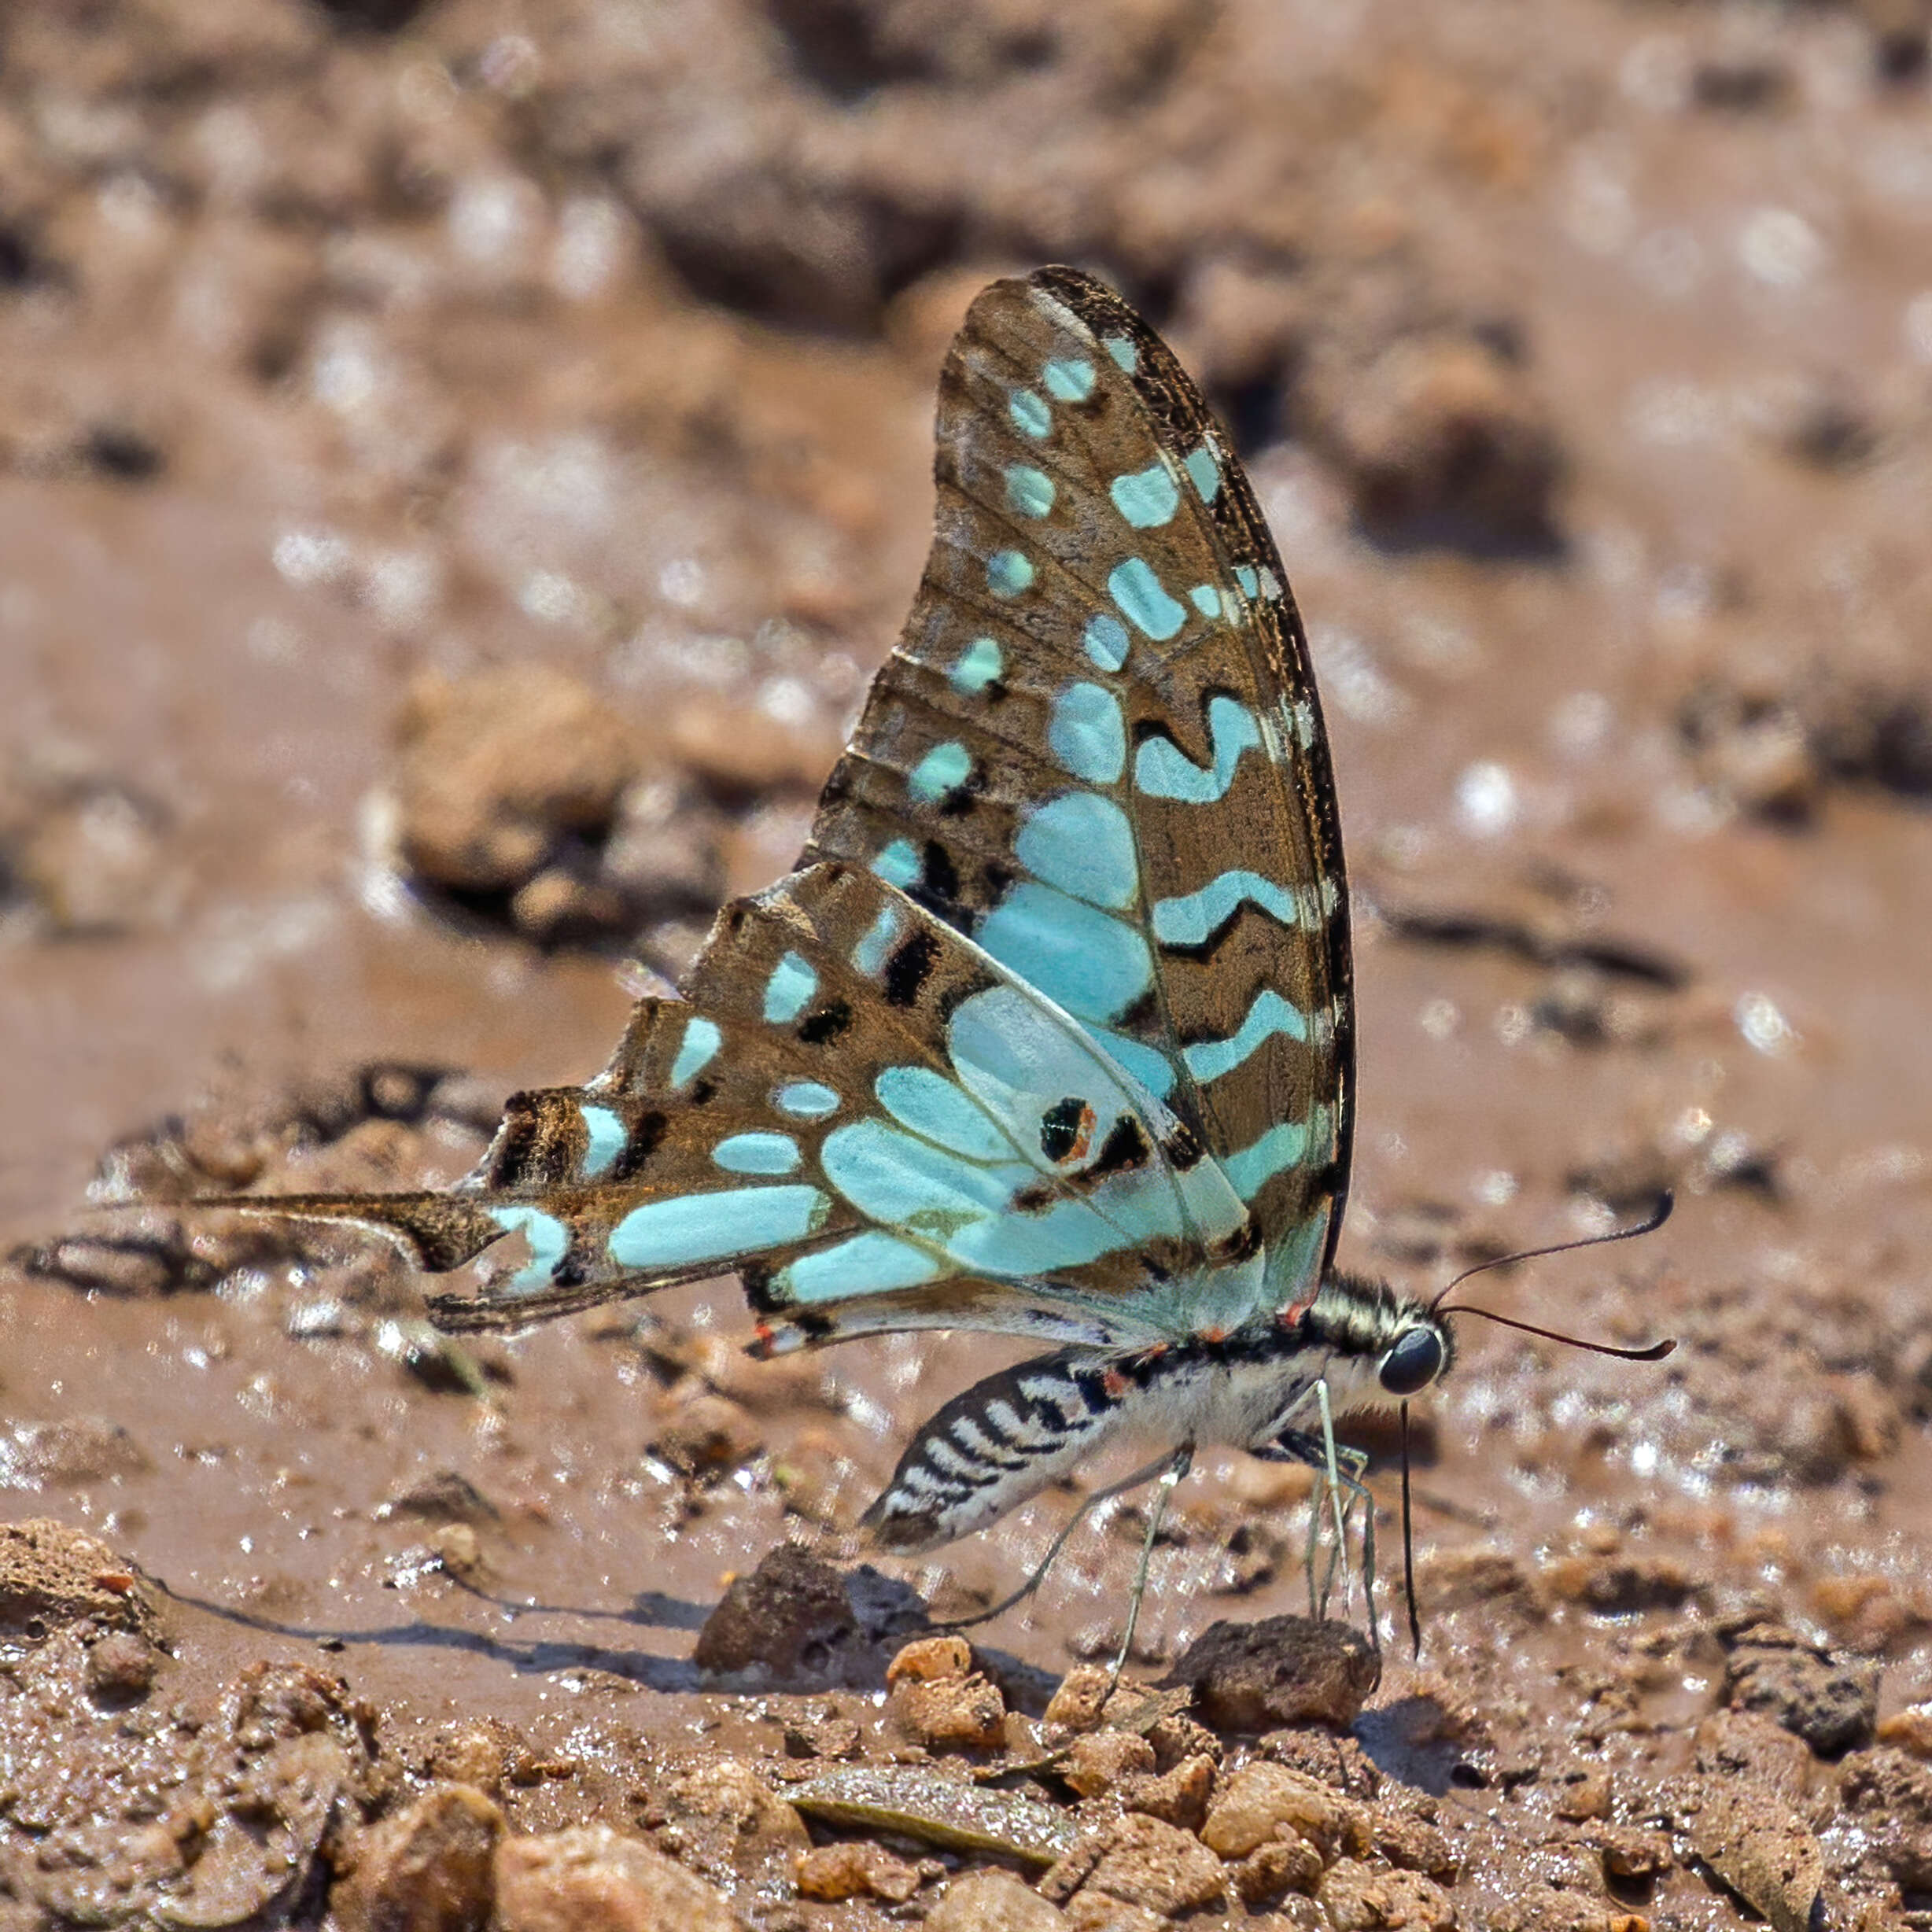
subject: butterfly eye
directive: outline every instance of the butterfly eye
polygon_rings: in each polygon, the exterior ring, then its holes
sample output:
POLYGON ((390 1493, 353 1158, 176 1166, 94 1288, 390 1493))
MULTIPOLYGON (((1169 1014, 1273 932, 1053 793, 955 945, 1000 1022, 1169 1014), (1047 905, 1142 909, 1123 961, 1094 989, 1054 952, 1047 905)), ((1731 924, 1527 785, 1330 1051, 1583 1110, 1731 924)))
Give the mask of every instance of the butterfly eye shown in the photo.
POLYGON ((1416 1325, 1402 1333, 1380 1364, 1379 1377, 1382 1387, 1390 1395, 1407 1397, 1426 1388, 1438 1375, 1444 1362, 1441 1338, 1432 1329, 1416 1325))

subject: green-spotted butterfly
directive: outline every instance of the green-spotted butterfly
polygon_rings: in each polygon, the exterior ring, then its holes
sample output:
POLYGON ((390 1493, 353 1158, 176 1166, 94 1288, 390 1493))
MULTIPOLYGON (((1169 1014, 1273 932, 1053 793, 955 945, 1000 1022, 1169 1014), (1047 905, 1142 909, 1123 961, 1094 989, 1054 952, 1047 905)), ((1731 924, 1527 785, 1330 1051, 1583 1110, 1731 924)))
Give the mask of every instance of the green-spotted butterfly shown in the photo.
POLYGON ((516 1095, 480 1170, 449 1194, 278 1197, 276 1211, 371 1223, 406 1239, 426 1270, 450 1270, 512 1231, 526 1239, 529 1264, 477 1296, 431 1301, 445 1329, 511 1327, 725 1270, 743 1279, 764 1354, 897 1330, 982 1329, 1038 1338, 1051 1351, 980 1383, 921 1427, 865 1522, 884 1549, 912 1553, 988 1525, 1120 1436, 1151 1437, 1170 1489, 1197 1445, 1216 1443, 1319 1463, 1344 1525, 1332 1414, 1414 1396, 1449 1366, 1452 1339, 1441 1311, 1333 1268, 1349 1171, 1354 1078, 1349 909, 1330 762, 1306 642, 1271 540, 1227 437, 1163 341, 1099 281, 1055 267, 984 290, 949 350, 939 387, 936 537, 905 628, 828 783, 800 868, 764 893, 727 905, 675 998, 642 1001, 609 1067, 587 1086, 516 1095))

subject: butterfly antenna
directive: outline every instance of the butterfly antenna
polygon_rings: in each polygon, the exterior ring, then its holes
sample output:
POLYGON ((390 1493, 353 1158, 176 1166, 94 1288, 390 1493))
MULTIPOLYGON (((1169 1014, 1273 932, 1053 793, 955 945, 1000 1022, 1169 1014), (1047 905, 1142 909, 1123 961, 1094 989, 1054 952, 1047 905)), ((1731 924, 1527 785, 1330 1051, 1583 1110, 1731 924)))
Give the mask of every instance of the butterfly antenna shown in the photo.
POLYGON ((1406 1400, 1400 1404, 1401 1492, 1403 1540, 1405 1573, 1405 1593, 1414 1655, 1419 1660, 1421 1643, 1421 1628, 1416 1595, 1412 1527, 1410 1405, 1406 1400))
POLYGON ((1457 1275, 1436 1295, 1430 1305, 1432 1311, 1458 1314, 1469 1314, 1543 1338, 1624 1360, 1658 1361, 1672 1353, 1677 1344, 1672 1338, 1640 1348, 1623 1348, 1582 1338, 1470 1304, 1445 1308, 1446 1298, 1462 1283, 1482 1272, 1525 1261, 1632 1239, 1656 1231, 1669 1217, 1674 1208, 1674 1193, 1667 1189, 1661 1191, 1656 1205, 1643 1221, 1607 1233, 1514 1253, 1479 1263, 1457 1275))

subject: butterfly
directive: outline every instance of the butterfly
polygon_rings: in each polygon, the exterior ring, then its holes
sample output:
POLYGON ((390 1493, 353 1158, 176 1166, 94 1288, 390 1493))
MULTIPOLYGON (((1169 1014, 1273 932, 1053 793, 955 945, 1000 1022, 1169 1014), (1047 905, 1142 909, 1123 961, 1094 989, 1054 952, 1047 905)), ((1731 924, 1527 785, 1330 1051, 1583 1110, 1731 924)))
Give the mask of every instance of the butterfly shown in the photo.
POLYGON ((587 1085, 515 1094, 480 1168, 448 1193, 250 1197, 243 1204, 387 1230, 430 1272, 454 1269, 511 1233, 526 1242, 528 1263, 474 1296, 433 1298, 431 1317, 447 1330, 511 1328, 728 1270, 743 1280, 762 1355, 895 1331, 980 1329, 1035 1339, 1045 1351, 971 1388, 920 1425, 864 1525, 883 1550, 915 1554, 988 1526, 1119 1439, 1152 1439, 1163 1502, 1200 1445, 1224 1443, 1324 1469, 1339 1539, 1359 1471, 1333 1442, 1334 1414, 1418 1395, 1454 1360, 1445 1311, 1335 1267, 1352 1145, 1355 1061, 1348 894, 1330 759, 1305 635, 1255 495, 1228 439, 1171 351, 1119 295, 1084 272, 1056 266, 990 286, 974 302, 944 363, 938 402, 935 538, 910 614, 823 795, 799 868, 764 892, 727 905, 673 997, 640 1001, 607 1067, 587 1085))

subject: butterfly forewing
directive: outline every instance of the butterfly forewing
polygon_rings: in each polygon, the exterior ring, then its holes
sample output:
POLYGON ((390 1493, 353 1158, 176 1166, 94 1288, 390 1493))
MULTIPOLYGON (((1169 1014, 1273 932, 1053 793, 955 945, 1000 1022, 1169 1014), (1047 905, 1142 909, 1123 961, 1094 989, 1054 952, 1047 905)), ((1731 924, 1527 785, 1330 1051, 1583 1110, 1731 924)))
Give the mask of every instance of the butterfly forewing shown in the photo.
POLYGON ((1138 1091, 1066 1016, 956 932, 868 871, 821 864, 726 909, 687 980, 692 1001, 644 1002, 608 1071, 587 1087, 518 1097, 469 1198, 474 1210, 529 1239, 530 1265, 479 1299, 437 1303, 438 1318, 467 1326, 510 1323, 732 1267, 742 1274, 778 1345, 890 1328, 960 1325, 1114 1344, 1158 1336, 1136 1307, 1151 1278, 1178 1282, 1241 1257, 1253 1241, 1248 1215, 1185 1124, 1138 1091))
POLYGON ((1328 754, 1305 644, 1274 548, 1233 450, 1171 352, 1116 296, 1076 271, 1054 269, 992 286, 973 305, 941 378, 936 539, 911 615, 823 800, 807 856, 852 859, 903 888, 1075 1016, 1119 1064, 1197 1131, 1254 1215, 1269 1247, 1268 1295, 1299 1292, 1333 1248, 1346 1179, 1353 1079, 1347 897, 1328 754))

